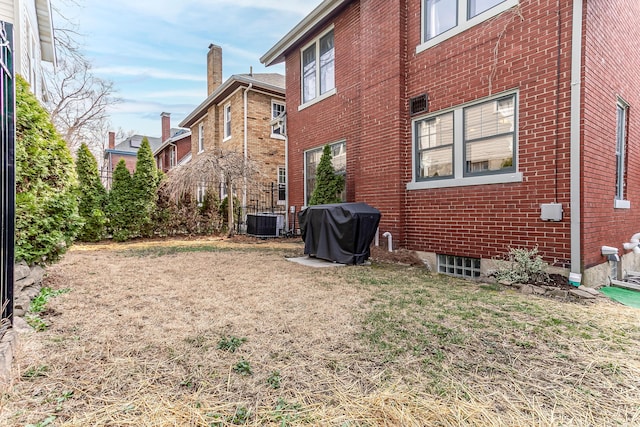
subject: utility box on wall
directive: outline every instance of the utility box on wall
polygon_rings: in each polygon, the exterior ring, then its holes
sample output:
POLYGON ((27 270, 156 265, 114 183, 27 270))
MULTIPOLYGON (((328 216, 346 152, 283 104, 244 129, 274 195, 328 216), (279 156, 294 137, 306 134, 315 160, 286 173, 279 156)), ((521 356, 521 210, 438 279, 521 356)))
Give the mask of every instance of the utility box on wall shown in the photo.
POLYGON ((544 221, 550 221, 557 222, 562 221, 563 217, 563 211, 562 204, 558 203, 549 203, 547 204, 541 204, 541 219, 544 221))

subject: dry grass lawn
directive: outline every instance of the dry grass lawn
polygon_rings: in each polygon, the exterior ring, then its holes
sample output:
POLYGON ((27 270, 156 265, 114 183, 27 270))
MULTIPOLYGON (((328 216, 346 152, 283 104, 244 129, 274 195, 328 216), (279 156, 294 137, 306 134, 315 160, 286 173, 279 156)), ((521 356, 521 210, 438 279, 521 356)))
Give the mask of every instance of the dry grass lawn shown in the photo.
POLYGON ((57 264, 48 269, 48 286, 71 290, 50 300, 42 317, 49 328, 22 336, 15 367, 13 388, 0 399, 0 426, 161 426, 292 425, 363 426, 640 425, 640 312, 602 299, 589 305, 521 295, 499 287, 432 275, 418 268, 374 263, 370 266, 312 269, 285 260, 302 254, 302 244, 289 242, 235 243, 218 240, 76 246, 57 264))

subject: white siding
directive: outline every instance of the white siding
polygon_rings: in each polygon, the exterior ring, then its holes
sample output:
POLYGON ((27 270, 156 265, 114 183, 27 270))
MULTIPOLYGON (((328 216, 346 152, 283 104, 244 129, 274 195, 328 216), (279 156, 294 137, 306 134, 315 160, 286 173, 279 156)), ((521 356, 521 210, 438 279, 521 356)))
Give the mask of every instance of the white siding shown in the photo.
POLYGON ((13 0, 0 0, 0 20, 5 22, 14 23, 14 11, 13 0))

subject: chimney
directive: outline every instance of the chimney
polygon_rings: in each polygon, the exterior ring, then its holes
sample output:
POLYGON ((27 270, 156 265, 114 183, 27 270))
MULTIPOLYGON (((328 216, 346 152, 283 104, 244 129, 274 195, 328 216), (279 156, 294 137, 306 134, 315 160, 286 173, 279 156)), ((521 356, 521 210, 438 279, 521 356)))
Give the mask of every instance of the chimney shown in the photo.
POLYGON ((207 55, 207 71, 208 93, 210 96, 222 83, 222 48, 214 44, 209 44, 209 51, 207 55))
POLYGON ((170 113, 165 112, 161 112, 161 127, 162 125, 161 141, 163 142, 170 138, 170 113))
POLYGON ((115 132, 110 131, 108 134, 108 148, 110 149, 114 149, 115 147, 115 132))

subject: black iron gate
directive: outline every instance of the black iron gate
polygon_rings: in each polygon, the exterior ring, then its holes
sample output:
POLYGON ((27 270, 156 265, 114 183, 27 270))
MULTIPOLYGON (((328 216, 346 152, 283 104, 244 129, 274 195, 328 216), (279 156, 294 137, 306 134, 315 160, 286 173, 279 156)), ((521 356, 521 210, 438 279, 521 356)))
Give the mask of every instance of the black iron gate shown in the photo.
POLYGON ((15 88, 13 62, 13 25, 0 20, 0 137, 1 141, 0 150, 0 259, 0 306, 2 314, 0 326, 0 338, 11 324, 13 317, 13 284, 14 248, 15 207, 15 88))

